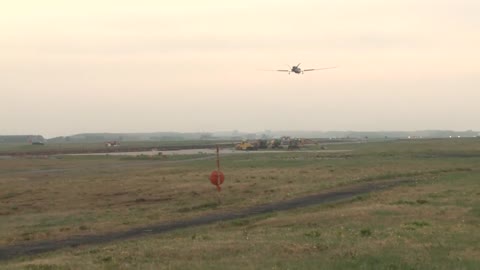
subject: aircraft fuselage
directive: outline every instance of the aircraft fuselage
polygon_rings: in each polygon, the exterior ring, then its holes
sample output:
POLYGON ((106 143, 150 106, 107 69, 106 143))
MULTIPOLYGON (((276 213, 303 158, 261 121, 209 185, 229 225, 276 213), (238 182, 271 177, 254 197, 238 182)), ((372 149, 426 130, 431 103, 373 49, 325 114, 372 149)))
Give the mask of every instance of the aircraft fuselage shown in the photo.
POLYGON ((297 66, 293 66, 291 70, 291 72, 293 72, 297 74, 301 74, 302 72, 301 68, 300 68, 297 66))

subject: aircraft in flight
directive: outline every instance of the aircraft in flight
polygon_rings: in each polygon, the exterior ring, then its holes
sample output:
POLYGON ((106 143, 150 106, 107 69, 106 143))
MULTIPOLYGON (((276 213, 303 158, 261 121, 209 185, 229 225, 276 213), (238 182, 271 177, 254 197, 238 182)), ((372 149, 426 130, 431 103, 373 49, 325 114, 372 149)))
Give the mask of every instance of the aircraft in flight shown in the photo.
POLYGON ((314 69, 303 69, 303 70, 299 67, 301 63, 300 63, 295 66, 289 67, 291 69, 285 70, 277 70, 275 71, 284 72, 288 72, 289 75, 292 72, 298 74, 303 74, 303 73, 308 71, 323 70, 337 68, 335 67, 329 67, 314 69))

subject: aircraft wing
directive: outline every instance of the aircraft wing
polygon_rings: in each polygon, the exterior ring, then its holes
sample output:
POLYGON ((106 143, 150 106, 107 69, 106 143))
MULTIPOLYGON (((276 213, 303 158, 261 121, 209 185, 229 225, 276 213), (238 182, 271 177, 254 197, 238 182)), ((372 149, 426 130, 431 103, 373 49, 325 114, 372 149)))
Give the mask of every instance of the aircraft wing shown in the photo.
POLYGON ((284 72, 290 72, 290 70, 277 70, 275 71, 284 72))
POLYGON ((337 67, 324 67, 326 68, 312 69, 305 69, 302 71, 311 71, 320 70, 333 69, 337 67))

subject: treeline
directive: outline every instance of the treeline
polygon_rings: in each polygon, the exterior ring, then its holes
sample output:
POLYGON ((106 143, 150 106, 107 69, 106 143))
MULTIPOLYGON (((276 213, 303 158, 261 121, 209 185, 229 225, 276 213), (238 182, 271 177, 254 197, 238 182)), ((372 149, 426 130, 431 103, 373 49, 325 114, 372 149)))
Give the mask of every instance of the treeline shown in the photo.
POLYGON ((41 142, 45 142, 45 138, 41 135, 0 135, 0 143, 24 143, 41 142))
POLYGON ((69 136, 63 136, 47 139, 40 135, 6 135, 0 136, 0 143, 32 143, 36 142, 57 143, 100 143, 112 141, 122 142, 123 141, 173 141, 216 140, 231 140, 279 138, 283 136, 302 138, 346 139, 384 138, 395 139, 418 138, 438 138, 461 137, 480 137, 480 132, 471 130, 463 131, 439 130, 401 131, 287 131, 268 131, 252 133, 235 130, 236 131, 213 132, 209 133, 205 132, 192 133, 170 132, 140 133, 86 133, 69 136))

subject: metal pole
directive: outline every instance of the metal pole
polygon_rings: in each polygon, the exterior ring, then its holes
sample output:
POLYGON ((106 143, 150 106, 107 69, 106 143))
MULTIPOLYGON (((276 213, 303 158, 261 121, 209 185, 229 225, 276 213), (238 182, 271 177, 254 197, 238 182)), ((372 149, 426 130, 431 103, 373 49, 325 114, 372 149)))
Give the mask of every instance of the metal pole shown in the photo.
POLYGON ((217 190, 220 191, 220 177, 221 179, 220 174, 220 166, 219 151, 219 147, 217 143, 216 148, 216 157, 217 173, 217 190))
POLYGON ((220 164, 219 151, 219 147, 217 143, 216 148, 216 155, 217 175, 217 187, 218 201, 220 205, 221 203, 220 186, 221 182, 220 181, 220 164))
MULTIPOLYGON (((216 145, 216 155, 217 171, 220 172, 220 166, 219 151, 219 147, 220 146, 216 145)), ((219 173, 218 175, 218 179, 220 177, 219 173)))

